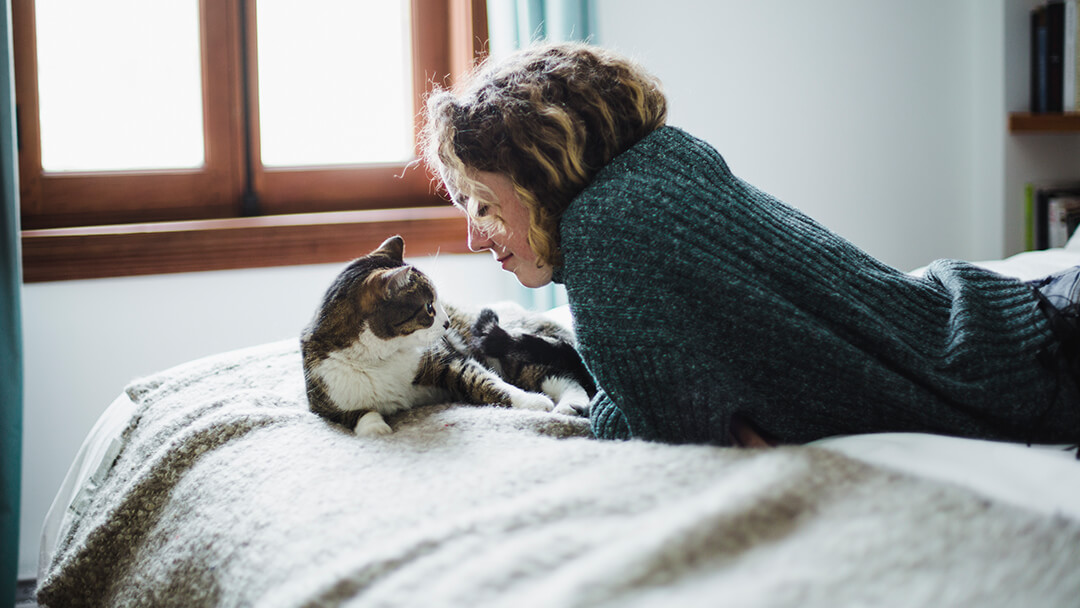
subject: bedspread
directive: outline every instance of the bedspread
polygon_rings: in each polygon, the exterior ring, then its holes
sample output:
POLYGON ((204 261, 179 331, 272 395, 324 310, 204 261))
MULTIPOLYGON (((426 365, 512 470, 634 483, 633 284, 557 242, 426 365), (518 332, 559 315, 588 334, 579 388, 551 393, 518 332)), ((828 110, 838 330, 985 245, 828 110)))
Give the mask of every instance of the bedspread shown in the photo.
POLYGON ((389 418, 393 435, 362 439, 307 412, 298 346, 290 340, 203 359, 139 381, 127 389, 137 408, 115 462, 66 529, 39 591, 39 602, 49 606, 559 606, 930 606, 1076 606, 1080 598, 1080 523, 993 501, 962 488, 876 467, 824 449, 794 446, 759 450, 591 440, 586 420, 529 411, 451 404, 420 408, 389 418))

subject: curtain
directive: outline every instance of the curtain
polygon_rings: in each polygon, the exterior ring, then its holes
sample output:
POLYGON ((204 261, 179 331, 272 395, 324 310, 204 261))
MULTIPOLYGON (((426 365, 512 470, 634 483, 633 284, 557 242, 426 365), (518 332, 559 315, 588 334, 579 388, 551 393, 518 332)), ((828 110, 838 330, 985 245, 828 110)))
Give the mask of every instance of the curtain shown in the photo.
MULTIPOLYGON (((496 58, 537 41, 589 41, 592 35, 590 0, 487 0, 489 39, 489 54, 496 58)), ((560 285, 550 285, 539 289, 520 288, 519 301, 528 308, 542 310, 565 304, 567 300, 564 288, 560 285)))
POLYGON ((18 568, 19 518, 21 471, 23 387, 22 382, 22 350, 20 302, 21 290, 21 270, 18 192, 14 119, 14 88, 11 28, 11 1, 3 0, 4 25, 0 35, 0 152, 0 193, 3 210, 0 225, 0 313, 0 543, 0 577, 0 606, 14 601, 18 568))
POLYGON ((537 41, 545 40, 550 41, 589 40, 592 34, 590 20, 591 13, 590 0, 489 0, 487 4, 491 55, 497 56, 537 41))

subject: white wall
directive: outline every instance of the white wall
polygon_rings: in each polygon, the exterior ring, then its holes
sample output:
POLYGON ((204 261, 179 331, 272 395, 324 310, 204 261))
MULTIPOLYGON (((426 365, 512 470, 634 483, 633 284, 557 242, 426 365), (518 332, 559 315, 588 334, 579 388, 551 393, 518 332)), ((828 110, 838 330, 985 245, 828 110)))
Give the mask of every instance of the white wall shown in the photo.
MULTIPOLYGON (((972 107, 986 102, 985 90, 996 82, 974 82, 985 53, 973 53, 975 27, 985 27, 980 15, 1001 13, 996 2, 983 0, 932 0, 880 1, 852 0, 772 0, 768 2, 669 0, 596 0, 596 42, 629 53, 662 79, 671 102, 670 122, 714 144, 737 175, 805 212, 888 263, 908 270, 940 257, 972 257, 999 254, 1000 230, 989 233, 974 228, 970 206, 974 165, 972 107)), ((1003 107, 989 106, 994 130, 1002 130, 1003 107)), ((990 48, 1002 45, 999 31, 983 35, 990 48)), ((991 74, 1000 73, 1000 64, 991 64, 991 74)))
MULTIPOLYGON (((1057 151, 1075 151, 1077 137, 1016 138, 1005 134, 1005 111, 1025 107, 1022 43, 1028 0, 712 0, 594 0, 595 40, 635 56, 663 80, 671 101, 671 122, 715 144, 738 175, 804 211, 883 260, 901 268, 914 268, 940 256, 985 260, 1020 248, 1019 184, 1033 171, 1056 173, 1077 165, 1054 166, 1057 151)), ((297 335, 339 265, 332 265, 27 285, 24 289, 26 392, 20 576, 32 576, 36 567, 37 538, 44 515, 75 451, 99 414, 132 378, 204 355, 297 335)), ((517 297, 523 292, 485 256, 444 256, 433 269, 448 299, 468 304, 517 297)))

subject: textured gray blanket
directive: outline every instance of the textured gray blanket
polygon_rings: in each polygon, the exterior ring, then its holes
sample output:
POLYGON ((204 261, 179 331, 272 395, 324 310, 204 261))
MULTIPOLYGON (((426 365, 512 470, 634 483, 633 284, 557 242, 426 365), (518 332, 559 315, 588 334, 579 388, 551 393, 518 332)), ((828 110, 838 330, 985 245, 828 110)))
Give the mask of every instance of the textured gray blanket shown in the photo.
POLYGON ((519 410, 451 405, 422 408, 390 419, 393 435, 362 440, 306 411, 297 345, 291 340, 201 360, 132 384, 128 393, 139 406, 112 471, 90 497, 83 515, 66 533, 38 593, 47 606, 573 606, 1080 606, 1080 524, 989 501, 962 489, 875 468, 822 449, 796 447, 754 450, 591 440, 584 420, 519 410))

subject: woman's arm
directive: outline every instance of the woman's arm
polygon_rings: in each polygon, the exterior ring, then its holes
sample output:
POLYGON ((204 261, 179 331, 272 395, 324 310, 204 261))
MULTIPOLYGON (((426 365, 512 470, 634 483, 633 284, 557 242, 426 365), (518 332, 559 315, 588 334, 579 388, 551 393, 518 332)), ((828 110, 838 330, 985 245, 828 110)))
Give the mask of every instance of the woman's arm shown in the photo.
POLYGON ((594 436, 604 439, 611 439, 626 440, 631 438, 629 427, 623 414, 609 397, 604 390, 600 388, 595 395, 590 405, 590 416, 591 428, 594 436))

